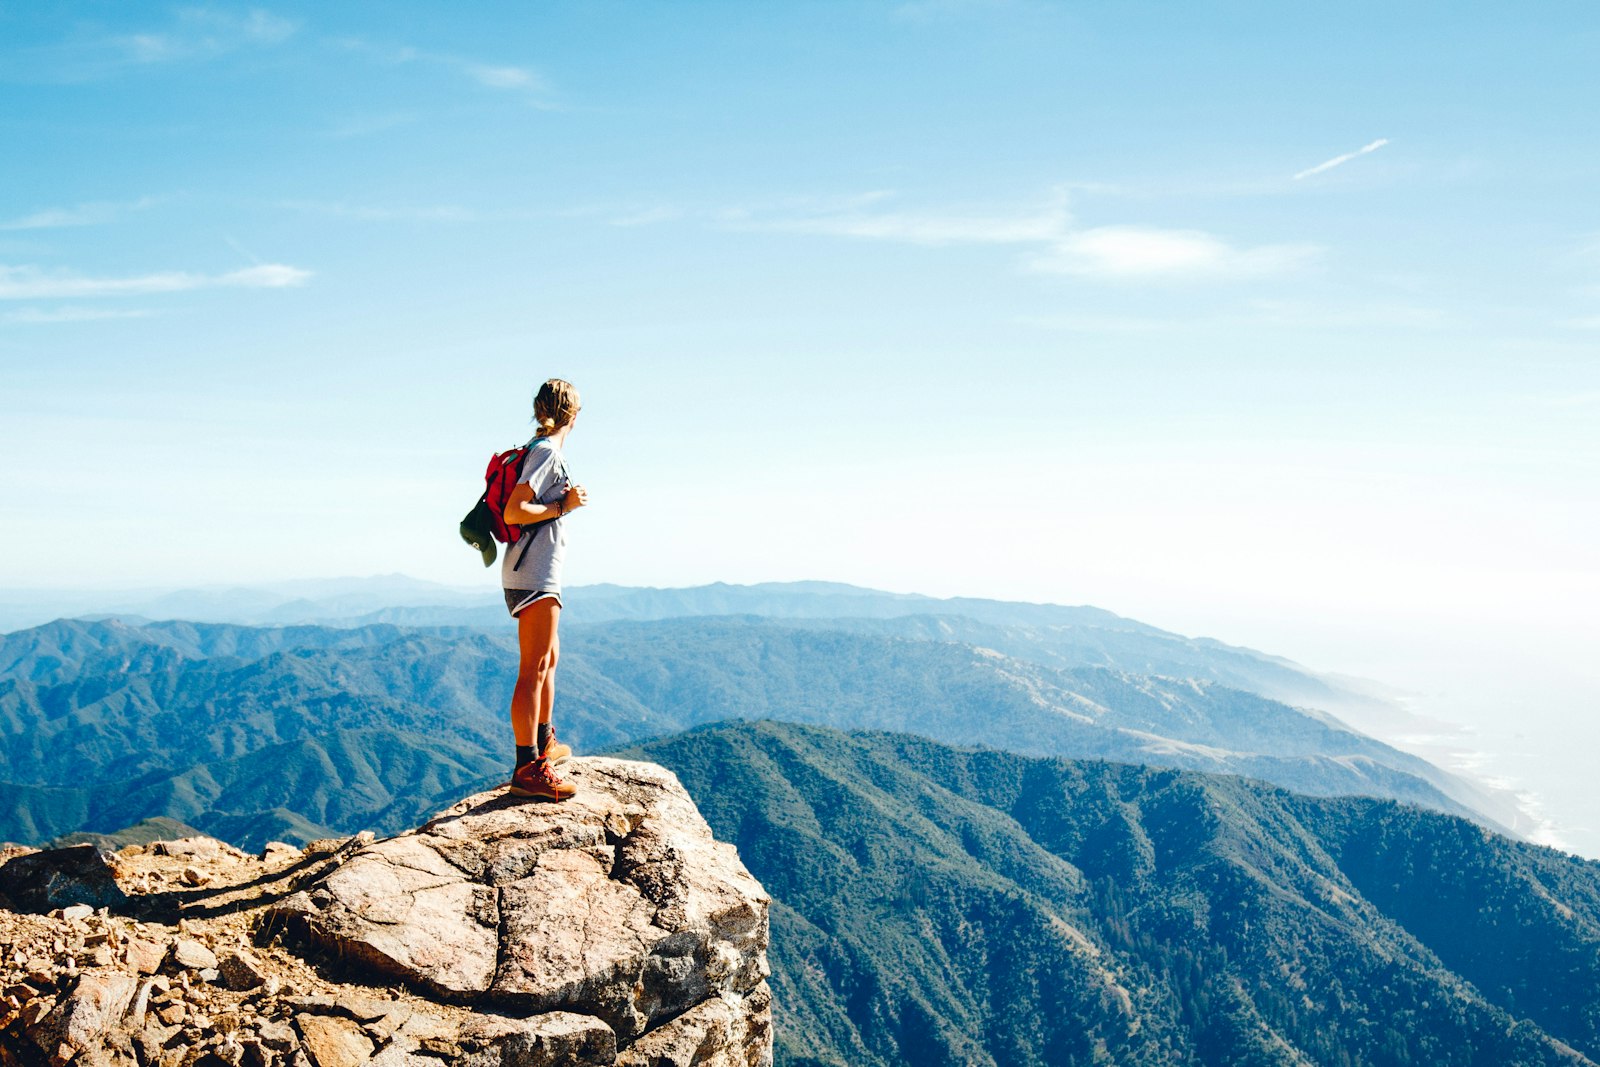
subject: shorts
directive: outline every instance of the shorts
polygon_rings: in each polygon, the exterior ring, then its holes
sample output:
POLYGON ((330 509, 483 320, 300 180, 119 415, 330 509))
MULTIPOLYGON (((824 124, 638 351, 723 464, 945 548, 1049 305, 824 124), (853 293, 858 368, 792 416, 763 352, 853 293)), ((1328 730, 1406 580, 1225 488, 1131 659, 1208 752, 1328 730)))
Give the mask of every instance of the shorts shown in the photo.
POLYGON ((537 591, 514 589, 504 589, 506 605, 511 616, 515 618, 527 607, 537 600, 544 598, 552 598, 556 600, 558 606, 562 605, 559 592, 547 591, 537 591))

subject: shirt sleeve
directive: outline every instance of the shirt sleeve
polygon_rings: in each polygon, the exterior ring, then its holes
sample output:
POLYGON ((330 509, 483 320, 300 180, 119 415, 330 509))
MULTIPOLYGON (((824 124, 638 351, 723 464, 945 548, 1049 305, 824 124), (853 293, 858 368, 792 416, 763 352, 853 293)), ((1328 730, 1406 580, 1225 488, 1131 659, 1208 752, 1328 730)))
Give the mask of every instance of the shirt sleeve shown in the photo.
POLYGON ((559 454, 553 448, 536 447, 531 449, 525 463, 521 482, 529 485, 535 501, 542 504, 554 503, 565 491, 565 470, 559 454))

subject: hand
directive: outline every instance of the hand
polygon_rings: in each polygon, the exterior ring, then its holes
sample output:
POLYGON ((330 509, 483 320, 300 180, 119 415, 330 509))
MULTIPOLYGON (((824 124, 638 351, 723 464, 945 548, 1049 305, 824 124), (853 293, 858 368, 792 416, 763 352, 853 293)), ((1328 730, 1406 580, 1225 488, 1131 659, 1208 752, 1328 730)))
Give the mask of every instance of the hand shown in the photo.
POLYGON ((563 513, 569 512, 577 508, 587 505, 588 501, 588 492, 582 485, 570 485, 563 500, 562 509, 563 513))

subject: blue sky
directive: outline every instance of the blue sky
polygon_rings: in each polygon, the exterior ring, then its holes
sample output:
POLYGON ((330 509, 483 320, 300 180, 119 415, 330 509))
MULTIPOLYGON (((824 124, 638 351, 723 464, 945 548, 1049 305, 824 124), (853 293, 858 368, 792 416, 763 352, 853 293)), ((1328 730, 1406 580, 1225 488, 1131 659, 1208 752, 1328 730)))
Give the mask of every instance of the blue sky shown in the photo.
MULTIPOLYGON (((554 374, 578 383, 586 408, 568 451, 596 502, 574 534, 571 580, 658 584, 824 577, 901 590, 1085 603, 1411 686, 1478 732, 1513 779, 1592 719, 1600 571, 1600 196, 1600 11, 1593 6, 945 3, 440 5, 0 4, 0 581, 11 587, 185 585, 399 571, 458 585, 493 581, 453 536, 488 453, 524 437, 533 386, 554 374), (1510 720, 1543 724, 1534 740, 1488 734, 1510 720)), ((1563 819, 1600 828, 1600 798, 1563 819)))

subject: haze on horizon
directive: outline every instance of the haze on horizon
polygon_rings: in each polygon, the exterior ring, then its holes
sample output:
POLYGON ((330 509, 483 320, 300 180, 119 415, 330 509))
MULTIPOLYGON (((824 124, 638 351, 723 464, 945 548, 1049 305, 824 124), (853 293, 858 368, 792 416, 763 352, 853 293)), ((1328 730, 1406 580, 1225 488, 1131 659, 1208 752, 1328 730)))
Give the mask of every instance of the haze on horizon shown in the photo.
POLYGON ((1600 578, 1600 213, 1594 120, 1600 16, 1592 7, 1399 9, 1373 3, 1302 12, 1262 3, 1189 7, 930 0, 922 3, 636 7, 406 4, 376 13, 308 4, 0 8, 0 123, 7 155, 0 233, 0 586, 121 590, 397 572, 455 585, 493 582, 453 534, 490 452, 525 438, 533 386, 552 374, 577 382, 586 404, 568 453, 595 500, 573 537, 571 581, 663 585, 821 578, 901 591, 1092 604, 1187 634, 1202 634, 1417 691, 1422 709, 1465 727, 1482 769, 1538 794, 1562 843, 1600 856, 1600 804, 1584 754, 1596 748, 1600 578))

